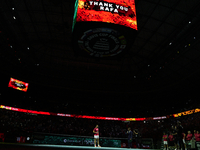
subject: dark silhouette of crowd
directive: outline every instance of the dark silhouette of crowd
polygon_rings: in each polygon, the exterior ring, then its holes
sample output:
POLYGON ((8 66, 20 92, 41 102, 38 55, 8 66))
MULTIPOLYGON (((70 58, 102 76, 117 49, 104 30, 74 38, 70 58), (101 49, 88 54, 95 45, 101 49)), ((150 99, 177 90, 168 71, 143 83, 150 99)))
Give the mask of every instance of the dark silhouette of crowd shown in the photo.
POLYGON ((0 109, 0 133, 4 133, 6 137, 6 135, 12 134, 12 136, 29 136, 33 133, 38 132, 44 133, 59 134, 73 135, 82 136, 93 136, 93 129, 96 124, 100 125, 99 126, 100 132, 100 137, 124 138, 128 138, 127 137, 126 133, 129 126, 133 132, 137 128, 140 133, 142 138, 151 138, 155 141, 161 141, 163 132, 170 133, 172 125, 176 124, 179 119, 183 127, 183 132, 187 135, 188 131, 193 131, 195 130, 200 131, 200 113, 196 113, 189 115, 183 116, 176 118, 171 118, 160 120, 135 121, 128 122, 105 120, 95 120, 79 118, 74 118, 58 116, 53 116, 29 114, 25 113, 8 110, 0 109))

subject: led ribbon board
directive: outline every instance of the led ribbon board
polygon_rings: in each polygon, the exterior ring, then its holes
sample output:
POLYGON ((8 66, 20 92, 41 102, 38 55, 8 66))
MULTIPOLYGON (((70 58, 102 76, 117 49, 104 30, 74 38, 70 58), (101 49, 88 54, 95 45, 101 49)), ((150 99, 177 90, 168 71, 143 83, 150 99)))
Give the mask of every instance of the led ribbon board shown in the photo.
POLYGON ((4 109, 9 110, 21 112, 34 114, 49 115, 65 117, 83 118, 90 119, 108 120, 123 121, 137 121, 154 120, 160 120, 169 118, 169 116, 176 117, 188 115, 196 113, 199 113, 200 111, 200 109, 198 108, 194 109, 179 113, 165 116, 157 117, 140 118, 124 118, 108 117, 93 116, 81 115, 68 114, 58 113, 46 112, 30 110, 18 108, 2 105, 0 105, 0 109, 4 109))
POLYGON ((195 108, 197 109, 194 109, 182 112, 175 114, 173 114, 174 117, 178 117, 188 115, 195 113, 196 113, 200 112, 200 109, 199 108, 195 108))
POLYGON ((75 39, 76 43, 73 45, 77 45, 79 49, 83 50, 88 55, 95 57, 104 57, 115 56, 121 53, 130 47, 133 42, 133 38, 135 35, 137 29, 137 25, 135 5, 135 0, 76 0, 75 7, 73 26, 73 30, 76 38, 75 39))
POLYGON ((28 86, 29 84, 25 82, 17 80, 18 79, 10 78, 10 80, 8 86, 9 87, 22 91, 27 92, 28 86))

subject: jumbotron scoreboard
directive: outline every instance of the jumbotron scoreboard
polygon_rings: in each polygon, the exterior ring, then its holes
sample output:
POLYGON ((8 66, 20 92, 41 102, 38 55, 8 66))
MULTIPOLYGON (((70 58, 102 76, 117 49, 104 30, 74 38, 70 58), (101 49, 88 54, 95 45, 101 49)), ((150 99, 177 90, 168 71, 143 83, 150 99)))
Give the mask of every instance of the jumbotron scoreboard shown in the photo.
POLYGON ((125 53, 132 45, 137 34, 137 25, 135 4, 135 0, 76 0, 73 24, 73 41, 74 49, 75 53, 87 56, 103 58, 110 57, 114 57, 119 56, 125 53))

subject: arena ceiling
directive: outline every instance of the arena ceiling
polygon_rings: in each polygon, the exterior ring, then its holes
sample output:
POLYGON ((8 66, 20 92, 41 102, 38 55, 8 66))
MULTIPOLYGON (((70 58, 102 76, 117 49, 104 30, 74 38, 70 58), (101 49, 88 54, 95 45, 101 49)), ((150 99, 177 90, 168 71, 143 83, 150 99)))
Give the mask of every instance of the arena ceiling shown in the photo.
MULTIPOLYGON (((132 47, 123 58, 116 60, 105 60, 78 56, 74 54, 72 42, 72 25, 75 0, 2 0, 0 3, 0 31, 1 43, 0 48, 1 68, 2 74, 8 77, 13 77, 29 83, 29 88, 26 95, 34 97, 37 99, 45 99, 45 102, 52 101, 56 101, 77 106, 86 107, 87 110, 94 106, 98 106, 107 110, 107 112, 111 111, 119 115, 133 117, 144 112, 148 115, 159 115, 156 111, 164 110, 162 114, 164 114, 175 111, 172 107, 183 108, 187 107, 189 103, 195 104, 198 102, 199 94, 198 96, 200 69, 200 0, 136 0, 136 8, 138 28, 138 33, 132 47)), ((6 87, 9 79, 5 78, 2 83, 2 87, 6 87)), ((90 109, 95 111, 98 109, 90 109)))

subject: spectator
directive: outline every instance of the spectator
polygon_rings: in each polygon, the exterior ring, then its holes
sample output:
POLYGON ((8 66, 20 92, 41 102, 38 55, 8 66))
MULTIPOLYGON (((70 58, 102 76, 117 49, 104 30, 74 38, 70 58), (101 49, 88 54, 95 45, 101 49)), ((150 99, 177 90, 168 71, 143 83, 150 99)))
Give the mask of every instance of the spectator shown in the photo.
POLYGON ((186 137, 186 141, 190 141, 193 137, 193 134, 192 136, 191 131, 188 131, 188 133, 186 137))
POLYGON ((198 130, 195 135, 196 142, 200 142, 200 134, 198 130))
POLYGON ((167 145, 171 146, 175 146, 174 143, 174 138, 172 134, 172 133, 171 131, 168 137, 169 141, 169 144, 167 145))
POLYGON ((198 131, 194 130, 193 138, 197 137, 195 135, 198 133, 196 132, 198 131))

